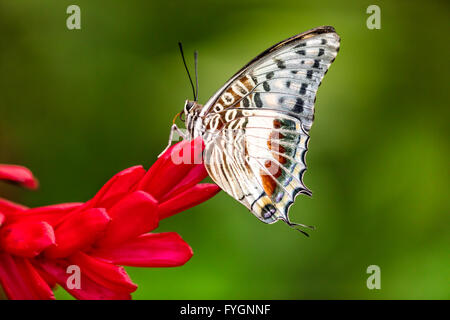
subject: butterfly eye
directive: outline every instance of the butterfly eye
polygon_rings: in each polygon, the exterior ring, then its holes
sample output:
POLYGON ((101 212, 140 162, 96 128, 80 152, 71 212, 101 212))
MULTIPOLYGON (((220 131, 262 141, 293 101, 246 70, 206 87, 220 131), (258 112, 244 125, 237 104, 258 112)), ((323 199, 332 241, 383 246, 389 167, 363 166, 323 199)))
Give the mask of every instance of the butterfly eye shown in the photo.
POLYGON ((195 104, 195 102, 187 100, 186 100, 184 108, 184 111, 186 114, 189 113, 194 106, 195 104))

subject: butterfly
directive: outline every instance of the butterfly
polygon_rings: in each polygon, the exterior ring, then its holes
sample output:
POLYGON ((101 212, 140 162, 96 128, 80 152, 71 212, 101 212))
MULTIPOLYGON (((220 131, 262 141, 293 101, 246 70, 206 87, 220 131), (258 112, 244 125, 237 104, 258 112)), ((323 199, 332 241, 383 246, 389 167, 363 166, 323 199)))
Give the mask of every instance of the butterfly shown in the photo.
POLYGON ((205 145, 203 160, 207 171, 212 180, 227 193, 246 207, 260 220, 269 224, 281 220, 307 235, 300 227, 313 228, 305 225, 291 222, 288 211, 299 193, 311 196, 311 191, 304 185, 303 178, 306 168, 305 158, 308 148, 309 134, 314 118, 314 105, 318 88, 331 63, 335 60, 340 47, 340 39, 332 26, 321 26, 291 37, 272 46, 252 60, 240 70, 203 105, 197 103, 198 89, 194 94, 195 101, 186 100, 183 111, 187 132, 183 132, 174 123, 169 140, 169 147, 175 131, 188 140, 201 136, 205 145))

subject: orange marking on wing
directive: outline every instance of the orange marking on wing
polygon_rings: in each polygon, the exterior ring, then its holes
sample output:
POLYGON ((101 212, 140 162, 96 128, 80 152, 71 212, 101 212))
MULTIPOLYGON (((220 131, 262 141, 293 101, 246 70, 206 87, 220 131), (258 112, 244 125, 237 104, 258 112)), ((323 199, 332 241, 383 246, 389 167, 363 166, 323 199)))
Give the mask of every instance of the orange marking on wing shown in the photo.
POLYGON ((271 175, 275 177, 275 178, 279 178, 280 177, 282 172, 280 167, 276 162, 269 160, 268 159, 265 163, 265 167, 267 168, 271 175))
POLYGON ((267 195, 270 196, 273 194, 276 187, 276 184, 274 180, 262 170, 260 171, 263 187, 263 188, 267 195))
POLYGON ((274 192, 277 186, 276 182, 272 177, 276 179, 280 177, 282 173, 279 165, 273 161, 269 160, 267 160, 264 164, 268 172, 268 173, 265 171, 261 169, 260 171, 260 175, 262 180, 264 191, 265 191, 267 195, 271 196, 274 192))
MULTIPOLYGON (((273 139, 283 139, 284 135, 281 133, 274 131, 272 131, 269 136, 269 138, 267 144, 269 149, 277 152, 272 152, 273 157, 281 164, 285 164, 287 162, 287 158, 280 155, 277 153, 283 153, 285 152, 285 148, 279 144, 275 142, 272 142, 273 139)), ((280 124, 278 120, 274 120, 274 127, 279 127, 280 124)))
POLYGON ((280 140, 284 138, 284 135, 280 132, 276 131, 272 131, 269 136, 269 139, 272 140, 280 140))
POLYGON ((213 123, 215 126, 215 130, 217 130, 221 129, 224 125, 225 121, 226 122, 224 118, 226 116, 223 114, 217 114, 213 117, 215 118, 210 119, 208 123, 206 124, 206 128, 207 130, 211 130, 213 127, 213 123), (218 121, 217 123, 215 122, 218 121))
POLYGON ((267 142, 268 148, 271 150, 275 151, 279 153, 284 153, 286 151, 284 147, 279 144, 275 142, 271 142, 273 141, 269 139, 267 142))
POLYGON ((287 162, 287 158, 283 156, 273 153, 272 153, 274 157, 274 159, 275 157, 280 164, 285 164, 287 162))
POLYGON ((238 94, 234 92, 234 90, 230 87, 224 92, 231 94, 233 97, 233 101, 231 102, 226 100, 224 96, 226 94, 224 93, 221 97, 222 105, 224 105, 224 109, 225 108, 230 105, 236 102, 241 98, 238 94))
POLYGON ((243 77, 238 80, 246 87, 249 92, 254 88, 254 87, 250 81, 246 76, 243 77))

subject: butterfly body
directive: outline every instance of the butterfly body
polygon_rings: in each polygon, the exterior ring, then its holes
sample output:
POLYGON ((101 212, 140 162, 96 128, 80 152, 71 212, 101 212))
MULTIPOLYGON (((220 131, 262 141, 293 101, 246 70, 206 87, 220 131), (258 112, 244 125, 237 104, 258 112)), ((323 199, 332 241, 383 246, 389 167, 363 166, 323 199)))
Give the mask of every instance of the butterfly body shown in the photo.
POLYGON ((314 106, 317 90, 324 76, 337 54, 340 40, 333 28, 324 26, 313 29, 285 40, 268 49, 251 61, 239 71, 214 95, 203 106, 194 101, 187 101, 184 108, 188 138, 202 137, 205 144, 204 160, 205 166, 211 178, 225 191, 248 208, 258 218, 267 224, 282 220, 291 225, 298 225, 290 222, 288 214, 289 209, 298 194, 311 195, 311 191, 303 184, 303 176, 306 169, 305 156, 308 148, 309 134, 314 118, 314 106))

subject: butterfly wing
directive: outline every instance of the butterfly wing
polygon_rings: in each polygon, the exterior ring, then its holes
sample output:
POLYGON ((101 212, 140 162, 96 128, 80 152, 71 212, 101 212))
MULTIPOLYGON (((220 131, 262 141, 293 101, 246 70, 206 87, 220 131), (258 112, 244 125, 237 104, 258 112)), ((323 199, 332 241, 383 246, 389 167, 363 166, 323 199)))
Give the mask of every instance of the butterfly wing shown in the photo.
POLYGON ((270 48, 254 59, 229 80, 204 106, 200 114, 203 119, 205 146, 205 165, 211 178, 224 190, 247 207, 261 220, 269 224, 280 219, 290 224, 288 211, 298 193, 311 194, 303 183, 303 175, 306 169, 305 156, 309 139, 309 133, 314 117, 314 106, 317 90, 326 72, 338 53, 340 39, 332 27, 319 27, 290 38, 270 48))
POLYGON ((206 169, 215 182, 224 190, 247 207, 261 220, 267 223, 272 223, 279 219, 289 222, 288 214, 289 208, 298 193, 312 194, 303 183, 302 178, 306 169, 305 158, 309 137, 303 128, 301 123, 297 118, 271 110, 237 110, 234 116, 224 114, 234 111, 226 110, 221 113, 231 121, 223 122, 223 127, 217 131, 208 131, 204 156, 206 169))

